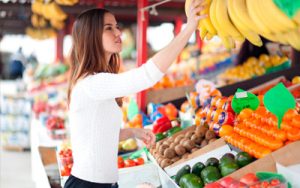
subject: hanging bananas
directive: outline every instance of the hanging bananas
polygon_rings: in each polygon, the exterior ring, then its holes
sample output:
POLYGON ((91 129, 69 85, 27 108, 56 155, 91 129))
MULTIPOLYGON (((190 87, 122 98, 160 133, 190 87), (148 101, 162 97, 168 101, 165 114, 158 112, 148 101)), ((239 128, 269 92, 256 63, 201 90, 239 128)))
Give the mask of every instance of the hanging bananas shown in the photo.
MULTIPOLYGON (((296 49, 300 50, 300 9, 291 19, 283 13, 272 0, 205 0, 204 3, 205 8, 201 12, 197 13, 200 15, 207 14, 208 17, 199 21, 198 28, 200 30, 199 34, 202 40, 203 38, 209 39, 216 35, 220 37, 224 45, 228 49, 235 48, 235 41, 242 41, 246 39, 256 46, 262 46, 262 41, 260 37, 261 36, 269 40, 285 44, 289 44, 296 49)), ((191 0, 186 0, 185 9, 186 14, 190 6, 191 0)))
POLYGON ((80 1, 78 0, 55 0, 56 3, 60 5, 68 6, 72 6, 78 3, 80 1))

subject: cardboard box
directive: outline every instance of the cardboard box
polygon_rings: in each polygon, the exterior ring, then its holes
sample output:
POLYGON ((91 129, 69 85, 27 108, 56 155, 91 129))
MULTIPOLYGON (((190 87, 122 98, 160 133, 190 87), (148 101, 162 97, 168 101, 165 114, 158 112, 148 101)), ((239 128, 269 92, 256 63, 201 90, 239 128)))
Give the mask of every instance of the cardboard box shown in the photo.
POLYGON ((288 166, 298 164, 300 163, 300 149, 299 151, 300 145, 300 141, 298 141, 287 145, 278 150, 274 152, 273 152, 265 157, 257 160, 249 165, 246 166, 229 175, 233 178, 238 179, 239 179, 246 174, 250 172, 254 173, 262 171, 277 172, 276 163, 278 163, 284 166, 288 166))
POLYGON ((200 162, 205 163, 208 158, 214 157, 218 159, 219 159, 226 153, 231 153, 235 154, 235 152, 231 151, 230 147, 226 144, 223 138, 220 138, 214 142, 194 152, 184 159, 182 159, 169 166, 164 169, 169 176, 171 176, 176 175, 177 171, 181 169, 184 166, 188 164, 192 167, 195 163, 200 162))
POLYGON ((194 88, 194 84, 191 85, 179 87, 170 88, 155 90, 148 90, 146 96, 146 100, 145 104, 149 104, 150 102, 155 103, 162 103, 178 99, 184 97, 185 97, 186 93, 188 93, 195 90, 194 88))

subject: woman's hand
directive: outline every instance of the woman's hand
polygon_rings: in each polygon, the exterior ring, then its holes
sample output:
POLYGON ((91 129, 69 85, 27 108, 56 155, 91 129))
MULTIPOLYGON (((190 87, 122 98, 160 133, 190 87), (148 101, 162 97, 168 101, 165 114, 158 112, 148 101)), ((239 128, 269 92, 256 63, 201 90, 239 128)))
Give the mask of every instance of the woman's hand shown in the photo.
POLYGON ((196 15, 200 12, 204 9, 204 8, 203 4, 204 0, 192 0, 192 1, 188 10, 187 17, 187 27, 193 29, 191 30, 196 30, 196 29, 198 25, 199 20, 207 17, 207 15, 196 15))
POLYGON ((135 137, 141 140, 145 143, 148 148, 155 143, 155 139, 156 139, 154 134, 153 134, 151 130, 147 129, 137 128, 133 131, 135 137))

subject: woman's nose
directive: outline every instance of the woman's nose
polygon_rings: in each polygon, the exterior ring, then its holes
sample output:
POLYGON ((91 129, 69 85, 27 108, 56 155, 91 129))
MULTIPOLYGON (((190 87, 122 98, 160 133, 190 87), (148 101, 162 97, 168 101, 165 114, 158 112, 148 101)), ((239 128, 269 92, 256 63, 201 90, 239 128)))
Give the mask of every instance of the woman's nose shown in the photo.
POLYGON ((115 36, 120 36, 122 32, 121 33, 120 29, 116 28, 114 34, 115 32, 115 36))

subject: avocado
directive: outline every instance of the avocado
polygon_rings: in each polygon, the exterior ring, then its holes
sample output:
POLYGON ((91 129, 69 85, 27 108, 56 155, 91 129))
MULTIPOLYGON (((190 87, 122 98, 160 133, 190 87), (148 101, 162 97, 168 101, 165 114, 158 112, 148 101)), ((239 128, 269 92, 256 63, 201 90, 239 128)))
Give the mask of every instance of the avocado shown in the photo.
POLYGON ((198 176, 201 176, 201 172, 205 167, 205 165, 201 162, 197 162, 197 163, 193 165, 192 169, 192 173, 198 176))
POLYGON ((186 165, 180 169, 177 173, 175 178, 175 182, 179 185, 179 184, 181 177, 182 177, 186 174, 190 174, 191 170, 191 167, 188 165, 186 165))
POLYGON ((220 160, 220 166, 221 166, 228 163, 235 162, 235 156, 234 155, 230 153, 227 153, 223 155, 220 160))
POLYGON ((205 164, 207 166, 213 166, 218 167, 219 165, 219 160, 213 157, 212 157, 208 159, 207 160, 205 164))
POLYGON ((228 163, 221 166, 221 175, 224 177, 230 174, 240 168, 239 167, 237 164, 238 163, 232 162, 230 163, 228 163))
POLYGON ((202 182, 201 178, 194 174, 186 174, 180 179, 179 186, 180 184, 180 188, 202 188, 204 187, 203 180, 202 182))
POLYGON ((253 161, 253 157, 251 156, 246 152, 240 152, 237 154, 237 158, 236 160, 239 167, 242 167, 247 165, 253 161))
POLYGON ((220 179, 222 177, 218 168, 214 166, 208 166, 204 168, 201 172, 201 177, 205 184, 211 183, 216 181, 220 179))

